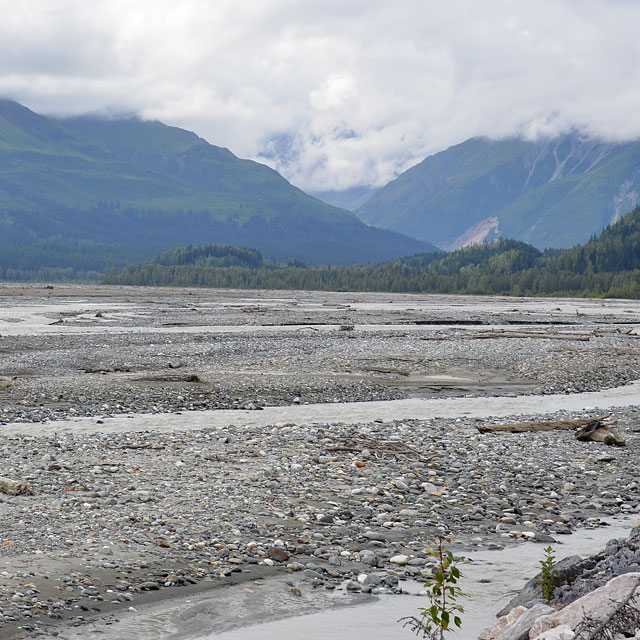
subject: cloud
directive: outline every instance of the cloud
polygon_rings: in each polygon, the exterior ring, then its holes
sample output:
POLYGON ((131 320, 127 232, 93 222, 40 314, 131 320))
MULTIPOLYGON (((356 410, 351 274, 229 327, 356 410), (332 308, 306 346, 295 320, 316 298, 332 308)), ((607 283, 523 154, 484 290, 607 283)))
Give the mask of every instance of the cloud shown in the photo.
POLYGON ((28 3, 0 0, 0 92, 39 112, 57 114, 132 112, 196 131, 199 135, 240 155, 265 160, 300 187, 316 190, 342 189, 361 184, 381 185, 425 156, 475 135, 533 137, 578 128, 591 135, 616 140, 640 137, 640 40, 637 36, 640 6, 635 0, 542 0, 520 4, 509 0, 450 0, 443 2, 368 0, 310 2, 303 0, 216 0, 100 0, 32 0, 28 3))

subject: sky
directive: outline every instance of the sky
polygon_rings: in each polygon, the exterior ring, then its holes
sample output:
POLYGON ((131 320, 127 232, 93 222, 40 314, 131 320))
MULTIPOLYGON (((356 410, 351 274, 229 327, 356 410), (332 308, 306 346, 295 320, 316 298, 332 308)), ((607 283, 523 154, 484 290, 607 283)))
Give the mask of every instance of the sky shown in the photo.
POLYGON ((0 0, 0 96, 11 98, 39 113, 65 116, 91 112, 106 115, 133 114, 191 130, 212 143, 229 148, 235 155, 267 162, 296 185, 309 191, 342 190, 357 186, 380 186, 427 156, 477 135, 499 138, 516 135, 532 138, 577 130, 587 135, 616 141, 640 137, 640 0, 20 0, 0 0))

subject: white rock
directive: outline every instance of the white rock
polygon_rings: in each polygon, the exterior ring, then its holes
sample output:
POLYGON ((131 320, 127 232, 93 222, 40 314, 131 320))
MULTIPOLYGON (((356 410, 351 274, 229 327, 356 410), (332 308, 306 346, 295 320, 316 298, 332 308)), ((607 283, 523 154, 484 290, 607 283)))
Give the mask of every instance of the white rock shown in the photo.
POLYGON ((399 554, 390 558, 390 563, 399 565, 403 566, 407 564, 409 560, 410 559, 408 555, 403 554, 399 554))
POLYGON ((612 611, 616 604, 624 599, 634 590, 640 592, 639 582, 640 578, 640 573, 628 573, 612 579, 608 583, 566 606, 565 608, 552 615, 543 616, 536 621, 531 630, 530 636, 532 640, 547 631, 567 624, 570 628, 574 628, 585 618, 585 613, 596 620, 603 619, 612 611))
POLYGON ((479 638, 500 638, 508 628, 512 626, 518 618, 528 610, 525 606, 516 606, 504 616, 500 617, 496 623, 490 627, 484 630, 480 633, 479 638))
POLYGON ((541 634, 535 637, 535 640, 572 640, 575 638, 575 634, 569 625, 565 624, 554 628, 544 632, 541 634))
POLYGON ((485 630, 480 634, 479 638, 491 638, 495 640, 519 640, 527 637, 532 626, 540 616, 555 612, 555 610, 546 605, 540 603, 535 605, 530 610, 523 606, 518 606, 513 609, 506 615, 499 618, 498 622, 491 627, 485 630))

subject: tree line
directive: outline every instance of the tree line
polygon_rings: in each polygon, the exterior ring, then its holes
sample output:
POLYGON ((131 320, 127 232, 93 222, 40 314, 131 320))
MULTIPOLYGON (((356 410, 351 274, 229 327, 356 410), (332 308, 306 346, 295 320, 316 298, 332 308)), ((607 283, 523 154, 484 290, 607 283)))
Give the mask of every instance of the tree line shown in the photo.
POLYGON ((436 253, 421 254, 380 264, 367 264, 352 266, 305 266, 299 263, 282 264, 265 259, 258 250, 224 245, 190 246, 165 252, 151 261, 108 272, 103 282, 113 284, 249 288, 409 292, 518 295, 559 295, 640 298, 640 207, 583 245, 565 250, 548 250, 543 252, 523 242, 503 238, 490 244, 478 244, 444 255, 436 253))
POLYGON ((559 295, 640 298, 640 207, 583 245, 566 250, 552 249, 541 251, 523 242, 507 239, 472 246, 449 253, 425 253, 383 263, 348 266, 307 266, 297 257, 281 263, 267 258, 257 249, 226 244, 190 245, 159 253, 151 247, 118 246, 90 241, 65 241, 61 238, 33 243, 0 246, 0 280, 68 281, 72 280, 101 281, 110 284, 244 288, 372 291, 520 295, 559 295), (131 265, 132 258, 140 261, 131 265))

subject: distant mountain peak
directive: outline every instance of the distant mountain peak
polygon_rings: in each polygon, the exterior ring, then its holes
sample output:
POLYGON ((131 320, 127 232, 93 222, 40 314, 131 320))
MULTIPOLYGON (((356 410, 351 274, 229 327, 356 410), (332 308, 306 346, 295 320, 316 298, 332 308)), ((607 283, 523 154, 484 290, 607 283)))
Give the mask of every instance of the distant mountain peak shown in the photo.
POLYGON ((522 240, 538 247, 568 247, 584 242, 640 203, 640 141, 617 143, 590 138, 577 131, 560 136, 533 141, 514 138, 499 140, 473 138, 427 158, 401 175, 374 194, 355 212, 365 222, 421 238, 426 238, 443 248, 459 247, 481 235, 491 219, 491 229, 499 230, 501 236, 522 240))

